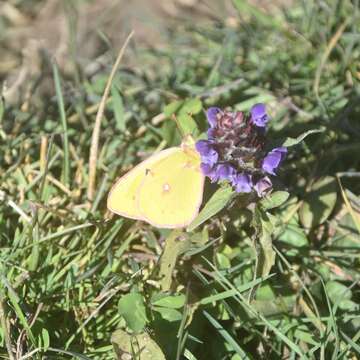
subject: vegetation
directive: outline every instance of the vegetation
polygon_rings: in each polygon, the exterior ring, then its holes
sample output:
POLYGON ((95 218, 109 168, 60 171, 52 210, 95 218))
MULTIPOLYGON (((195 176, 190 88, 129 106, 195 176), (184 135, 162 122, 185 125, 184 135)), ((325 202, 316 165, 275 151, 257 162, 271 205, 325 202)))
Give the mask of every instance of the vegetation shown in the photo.
MULTIPOLYGON (((89 157, 95 118, 112 64, 88 77, 81 67, 69 75, 49 61, 44 64, 44 75, 53 78, 53 95, 23 98, 17 103, 9 103, 3 98, 0 105, 0 354, 3 359, 125 359, 124 352, 131 353, 134 359, 360 359, 360 287, 360 182, 360 122, 360 16, 358 0, 296 1, 293 5, 270 14, 243 0, 233 0, 237 15, 229 21, 219 19, 209 25, 182 23, 171 34, 171 42, 162 48, 127 45, 125 61, 116 72, 101 124, 94 198, 88 199, 89 157), (106 208, 106 196, 115 179, 154 151, 179 144, 182 138, 170 114, 194 121, 199 136, 207 128, 204 110, 212 105, 247 111, 258 102, 266 103, 271 118, 268 135, 275 143, 315 130, 304 139, 294 140, 275 181, 273 194, 256 205, 246 206, 241 197, 229 203, 226 187, 216 193, 221 203, 207 205, 210 211, 187 232, 157 229, 145 224, 110 214, 106 208)), ((207 182, 204 205, 219 187, 207 182)))

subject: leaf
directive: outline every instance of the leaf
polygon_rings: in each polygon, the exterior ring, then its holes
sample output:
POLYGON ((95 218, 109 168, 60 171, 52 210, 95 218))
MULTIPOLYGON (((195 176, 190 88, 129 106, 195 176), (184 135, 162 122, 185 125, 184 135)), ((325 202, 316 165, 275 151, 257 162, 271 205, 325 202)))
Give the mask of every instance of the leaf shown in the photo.
POLYGON ((202 110, 202 105, 201 100, 197 98, 192 98, 194 99, 190 99, 186 100, 182 106, 179 111, 179 115, 188 114, 192 115, 197 114, 202 110))
POLYGON ((332 303, 334 303, 334 304, 343 300, 350 300, 352 296, 351 290, 350 290, 344 285, 339 282, 335 281, 330 281, 326 283, 326 289, 328 293, 328 295, 332 303))
POLYGON ((145 326, 147 322, 146 310, 143 299, 142 294, 133 292, 125 295, 119 300, 118 306, 119 312, 124 318, 129 328, 136 333, 141 332, 145 326))
POLYGON ((123 330, 119 329, 112 334, 111 338, 111 342, 113 345, 117 360, 129 359, 154 360, 166 360, 166 359, 161 349, 154 340, 150 337, 148 333, 142 333, 137 335, 133 335, 129 334, 123 330))
POLYGON ((183 114, 187 115, 191 115, 198 114, 202 109, 202 105, 201 100, 197 98, 181 100, 174 101, 164 107, 163 113, 168 117, 170 117, 174 114, 183 115, 183 114))
POLYGON ((159 297, 161 298, 156 299, 156 298, 151 301, 152 305, 160 306, 174 309, 178 309, 183 307, 185 302, 185 296, 184 294, 174 295, 170 295, 160 294, 164 296, 159 297))
POLYGON ((198 130, 196 122, 194 120, 191 115, 187 114, 180 114, 177 118, 178 124, 181 129, 181 131, 182 133, 187 135, 188 134, 194 135, 196 137, 198 130))
POLYGON ((184 102, 183 100, 177 100, 179 101, 174 101, 164 107, 163 114, 164 112, 165 116, 170 117, 174 114, 180 109, 184 102))
MULTIPOLYGON (((256 310, 263 314, 267 316, 272 316, 286 313, 291 311, 294 307, 296 303, 296 298, 295 294, 290 296, 281 296, 275 299, 271 300, 254 300, 250 303, 256 310)), ((257 298, 257 292, 256 295, 257 298)))
POLYGON ((316 133, 321 133, 325 131, 325 129, 324 127, 320 127, 322 128, 309 130, 300 135, 296 138, 291 138, 289 137, 285 139, 281 145, 282 146, 287 147, 291 147, 296 145, 303 141, 308 135, 316 133))
POLYGON ((118 130, 125 131, 126 129, 126 125, 124 108, 122 98, 119 92, 115 86, 111 86, 111 92, 113 108, 116 122, 116 126, 118 130))
POLYGON ((231 264, 230 260, 225 254, 221 253, 216 253, 216 261, 219 269, 227 269, 231 268, 231 264))
POLYGON ((298 339, 314 346, 315 346, 319 343, 312 337, 314 336, 303 324, 301 327, 297 327, 294 331, 294 337, 298 339))
POLYGON ((280 206, 285 202, 286 202, 289 197, 289 193, 285 191, 275 191, 268 196, 264 197, 260 202, 261 207, 265 210, 267 210, 275 208, 280 206))
POLYGON ((48 329, 42 328, 42 336, 41 334, 43 345, 43 350, 45 353, 48 349, 50 345, 50 339, 49 334, 47 330, 48 329))
POLYGON ((308 246, 308 240, 305 233, 302 228, 301 228, 297 225, 292 224, 288 224, 285 229, 285 230, 278 238, 278 240, 288 244, 291 247, 299 247, 308 246))
POLYGON ((161 289, 164 291, 168 291, 170 289, 172 281, 172 273, 175 267, 178 256, 191 248, 191 242, 187 234, 183 233, 179 230, 173 230, 170 234, 166 240, 164 250, 160 260, 160 268, 159 273, 161 289))
POLYGON ((164 319, 170 322, 176 321, 180 321, 182 318, 182 313, 179 311, 175 309, 163 307, 154 306, 153 309, 153 310, 158 312, 161 316, 164 319))
POLYGON ((257 277, 264 277, 269 274, 271 269, 275 262, 275 252, 272 247, 272 235, 274 228, 269 218, 266 213, 260 207, 256 207, 254 215, 253 224, 255 231, 256 240, 257 244, 256 249, 258 259, 256 269, 256 273, 257 277))
POLYGON ((330 281, 326 283, 326 289, 331 302, 337 306, 341 309, 346 311, 354 311, 359 309, 359 304, 351 300, 352 296, 351 290, 341 283, 336 281, 330 281))
POLYGON ((303 203, 299 210, 299 214, 301 222, 305 228, 311 228, 319 225, 326 221, 332 212, 335 206, 337 198, 337 194, 336 192, 337 188, 335 178, 330 176, 325 177, 321 178, 313 184, 311 191, 306 195, 303 203))
POLYGON ((187 230, 192 231, 200 225, 219 212, 227 205, 232 198, 234 194, 234 192, 231 186, 222 187, 215 192, 198 215, 188 227, 187 230))
POLYGON ((259 238, 260 245, 259 264, 260 269, 259 273, 263 278, 269 274, 272 267, 275 263, 275 252, 272 247, 272 239, 271 234, 272 236, 273 227, 268 219, 264 215, 262 220, 261 218, 261 234, 259 238))

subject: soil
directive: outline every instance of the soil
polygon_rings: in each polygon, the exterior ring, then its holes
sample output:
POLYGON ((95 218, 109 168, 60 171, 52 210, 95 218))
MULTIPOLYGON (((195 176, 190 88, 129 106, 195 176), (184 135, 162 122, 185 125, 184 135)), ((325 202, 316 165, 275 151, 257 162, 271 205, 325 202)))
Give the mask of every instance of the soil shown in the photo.
MULTIPOLYGON (((90 0, 33 0, 9 1, 0 1, 0 47, 1 54, 0 69, 0 80, 3 84, 3 95, 6 101, 12 103, 20 101, 31 91, 29 85, 44 78, 44 62, 55 59, 62 72, 68 74, 73 72, 75 63, 89 74, 112 62, 111 56, 121 47, 126 36, 131 30, 135 30, 134 44, 154 47, 165 46, 169 41, 169 33, 175 31, 177 27, 191 23, 202 24, 223 20, 233 27, 239 20, 231 1, 223 0, 90 0)), ((274 1, 269 8, 268 2, 256 0, 255 4, 267 11, 273 11, 274 1)))

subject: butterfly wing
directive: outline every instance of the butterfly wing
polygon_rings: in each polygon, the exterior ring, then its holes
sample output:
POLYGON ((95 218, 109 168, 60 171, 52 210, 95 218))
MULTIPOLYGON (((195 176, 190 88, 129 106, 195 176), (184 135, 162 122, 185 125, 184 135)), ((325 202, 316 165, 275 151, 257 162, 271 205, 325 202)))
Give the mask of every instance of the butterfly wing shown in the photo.
POLYGON ((142 184, 139 189, 138 200, 138 207, 143 219, 154 226, 162 228, 178 228, 187 226, 197 215, 203 198, 204 176, 200 169, 200 157, 194 148, 184 147, 179 147, 173 152, 153 163, 146 174, 142 184))
POLYGON ((122 216, 134 219, 143 220, 143 217, 140 212, 138 205, 139 201, 138 197, 140 188, 144 182, 147 172, 156 164, 169 157, 174 153, 177 153, 179 148, 173 147, 162 151, 150 157, 135 167, 118 180, 113 186, 109 193, 107 201, 107 206, 110 211, 122 216))

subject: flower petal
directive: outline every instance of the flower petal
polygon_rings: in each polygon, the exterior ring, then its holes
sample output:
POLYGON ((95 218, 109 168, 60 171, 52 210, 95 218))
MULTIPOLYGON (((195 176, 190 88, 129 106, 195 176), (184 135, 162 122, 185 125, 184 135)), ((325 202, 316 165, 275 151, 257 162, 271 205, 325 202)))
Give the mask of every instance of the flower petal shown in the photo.
POLYGON ((205 176, 209 176, 213 171, 213 167, 210 165, 205 163, 201 163, 200 167, 202 171, 202 172, 205 176))
POLYGON ((269 121, 269 118, 266 112, 266 108, 264 104, 260 103, 258 103, 253 106, 250 111, 251 115, 251 119, 254 124, 259 127, 265 127, 267 122, 269 121))
POLYGON ((218 129, 210 127, 207 131, 207 135, 209 140, 215 140, 216 136, 217 130, 218 129))
POLYGON ((236 174, 238 175, 234 176, 233 181, 232 183, 235 188, 236 192, 241 193, 248 193, 252 191, 252 187, 253 185, 252 181, 251 176, 245 173, 241 174, 236 174))
POLYGON ((220 181, 221 180, 232 180, 234 175, 235 175, 235 171, 234 167, 229 164, 223 163, 225 164, 219 164, 216 168, 216 173, 220 181))
POLYGON ((211 127, 215 127, 217 123, 218 119, 218 114, 223 112, 220 108, 216 107, 211 107, 206 111, 207 119, 211 127))
POLYGON ((201 163, 200 167, 202 171, 202 173, 210 179, 212 183, 217 182, 219 179, 218 175, 216 171, 216 166, 213 166, 206 163, 201 163))
POLYGON ((269 177, 266 177, 262 178, 256 183, 254 187, 259 197, 262 197, 271 190, 272 186, 272 183, 269 177))
POLYGON ((287 152, 287 148, 283 147, 278 147, 280 148, 275 148, 265 156, 264 160, 263 158, 262 168, 265 172, 272 175, 276 175, 275 171, 285 157, 287 152))
POLYGON ((195 145, 196 149, 199 153, 201 156, 202 162, 208 164, 212 166, 213 165, 217 162, 218 158, 218 154, 216 150, 215 151, 214 146, 211 141, 205 140, 199 140, 195 145))

